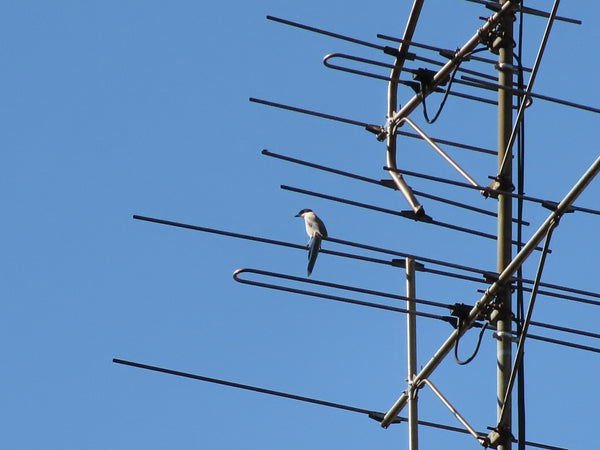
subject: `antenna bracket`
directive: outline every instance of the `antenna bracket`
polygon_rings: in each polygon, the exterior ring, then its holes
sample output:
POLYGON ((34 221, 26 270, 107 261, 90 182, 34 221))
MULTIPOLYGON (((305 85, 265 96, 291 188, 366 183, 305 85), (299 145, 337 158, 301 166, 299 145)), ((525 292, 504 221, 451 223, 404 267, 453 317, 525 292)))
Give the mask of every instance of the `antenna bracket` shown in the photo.
POLYGON ((456 303, 451 306, 450 310, 450 314, 460 319, 466 319, 472 309, 472 306, 464 304, 465 303, 456 303))
POLYGON ((482 444, 485 448, 489 448, 496 449, 501 442, 506 442, 507 436, 509 441, 516 441, 508 429, 496 427, 488 427, 491 431, 483 440, 482 444))
MULTIPOLYGON (((421 88, 420 93, 423 97, 429 92, 433 90, 433 79, 437 72, 424 68, 418 68, 413 74, 413 79, 419 82, 421 88)), ((447 84, 448 78, 446 78, 435 86, 443 86, 447 84)))
POLYGON ((388 135, 388 131, 386 127, 378 126, 379 125, 374 125, 368 124, 370 125, 366 125, 365 129, 370 132, 376 135, 376 139, 380 142, 384 141, 388 135))
MULTIPOLYGON (((515 48, 515 42, 508 36, 506 32, 503 28, 501 24, 500 24, 495 27, 490 29, 479 28, 478 33, 481 39, 480 43, 486 46, 490 52, 497 55, 499 52, 500 48, 505 48, 509 42, 515 48)), ((514 13, 513 15, 513 21, 514 19, 514 13)))
POLYGON ((498 175, 494 177, 488 177, 493 180, 486 188, 481 191, 481 194, 486 198, 490 197, 497 199, 499 194, 499 191, 510 192, 514 191, 515 188, 513 184, 509 182, 503 177, 498 175))

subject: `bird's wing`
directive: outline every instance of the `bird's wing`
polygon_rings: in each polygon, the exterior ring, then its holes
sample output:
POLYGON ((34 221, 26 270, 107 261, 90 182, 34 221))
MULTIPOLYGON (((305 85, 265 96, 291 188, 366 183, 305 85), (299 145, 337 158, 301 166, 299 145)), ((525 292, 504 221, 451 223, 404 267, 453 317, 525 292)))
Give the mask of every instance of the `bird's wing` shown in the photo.
POLYGON ((307 272, 308 276, 310 276, 314 267, 320 248, 321 239, 318 234, 313 237, 310 245, 308 255, 308 263, 307 272))
POLYGON ((323 222, 320 218, 316 217, 315 216, 316 221, 318 224, 318 229, 319 235, 320 233, 322 237, 327 237, 327 231, 325 226, 323 222))

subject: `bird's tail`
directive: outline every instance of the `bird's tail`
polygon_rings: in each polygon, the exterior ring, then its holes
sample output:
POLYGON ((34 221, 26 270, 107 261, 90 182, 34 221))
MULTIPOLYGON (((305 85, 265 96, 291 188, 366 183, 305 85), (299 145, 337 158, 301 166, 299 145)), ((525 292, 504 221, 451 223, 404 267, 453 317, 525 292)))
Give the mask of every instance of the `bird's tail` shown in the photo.
POLYGON ((310 276, 314 267, 320 249, 321 241, 321 237, 317 233, 313 238, 310 245, 308 255, 308 260, 307 275, 310 276))

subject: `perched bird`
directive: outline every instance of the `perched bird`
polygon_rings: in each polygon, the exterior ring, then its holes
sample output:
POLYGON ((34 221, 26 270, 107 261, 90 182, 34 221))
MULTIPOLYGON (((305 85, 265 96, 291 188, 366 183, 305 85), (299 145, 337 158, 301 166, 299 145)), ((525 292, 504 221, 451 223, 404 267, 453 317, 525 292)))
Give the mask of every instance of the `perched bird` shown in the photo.
POLYGON ((325 226, 321 219, 310 209, 303 209, 294 217, 302 217, 305 222, 305 229, 310 239, 308 243, 309 247, 307 274, 310 276, 317 258, 322 238, 327 237, 327 231, 325 226))

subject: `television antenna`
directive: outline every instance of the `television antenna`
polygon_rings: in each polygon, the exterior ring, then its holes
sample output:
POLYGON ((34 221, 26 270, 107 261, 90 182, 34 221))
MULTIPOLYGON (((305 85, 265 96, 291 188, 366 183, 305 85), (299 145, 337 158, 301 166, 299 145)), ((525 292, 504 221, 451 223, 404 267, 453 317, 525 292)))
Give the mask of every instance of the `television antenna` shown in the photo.
MULTIPOLYGON (((405 313, 407 318, 408 386, 386 412, 379 412, 118 359, 116 363, 293 399, 366 414, 386 428, 393 423, 407 422, 409 429, 409 449, 418 449, 418 426, 438 426, 454 432, 460 429, 418 420, 417 394, 420 389, 430 389, 459 421, 465 431, 486 448, 509 449, 515 441, 521 449, 527 446, 552 449, 560 447, 526 441, 524 426, 519 423, 518 439, 513 437, 511 393, 516 382, 522 383, 521 372, 524 340, 541 338, 529 332, 530 325, 598 338, 598 334, 531 320, 537 295, 547 294, 597 305, 600 294, 569 287, 552 285, 541 280, 552 234, 565 214, 575 212, 598 215, 599 211, 573 204, 600 170, 600 156, 573 185, 572 189, 559 201, 524 195, 522 183, 523 160, 517 154, 517 190, 514 194, 513 145, 521 145, 524 112, 534 101, 549 102, 598 114, 599 108, 537 93, 533 89, 554 21, 578 24, 579 20, 557 16, 559 0, 555 0, 549 12, 526 7, 516 0, 486 1, 468 0, 491 9, 492 13, 465 43, 455 51, 413 41, 424 0, 415 0, 402 38, 378 35, 383 40, 396 43, 396 47, 371 43, 284 19, 268 16, 269 20, 383 52, 386 61, 338 53, 325 55, 325 67, 385 81, 388 85, 387 109, 384 123, 376 124, 251 97, 252 102, 361 127, 375 136, 386 148, 385 169, 391 179, 379 180, 264 150, 263 155, 399 191, 409 209, 398 212, 348 199, 284 185, 283 189, 414 220, 425 226, 441 227, 497 241, 497 267, 493 271, 464 266, 454 263, 330 237, 325 241, 378 253, 378 257, 322 249, 324 254, 405 268, 406 274, 406 308, 388 307, 379 304, 277 283, 293 282, 343 290, 361 294, 402 297, 396 294, 377 293, 371 289, 305 279, 276 272, 242 269, 233 274, 237 282, 265 288, 405 313), (481 337, 488 326, 497 340, 497 421, 488 432, 476 431, 429 378, 448 354, 457 350, 460 338, 473 327, 479 328, 481 337), (411 117, 421 108, 427 123, 436 122, 448 96, 495 105, 498 111, 498 150, 429 136, 411 117), (416 272, 430 270, 430 264, 442 266, 454 273, 471 272, 465 279, 477 272, 489 284, 474 305, 446 304, 415 297, 416 272), (399 136, 424 141, 462 178, 461 182, 405 170, 398 163, 399 136), (546 28, 531 68, 522 66, 520 53, 513 55, 515 14, 527 14, 547 18, 546 28), (429 216, 420 200, 443 202, 474 213, 495 216, 498 224, 496 236, 429 216), (454 330, 420 371, 416 362, 417 316, 453 322, 454 330), (406 177, 420 177, 436 183, 454 184, 498 201, 495 212, 426 192, 415 191, 406 181, 406 177), (481 175, 469 173, 443 149, 444 145, 497 156, 497 170, 489 184, 478 183, 481 175), (526 243, 522 238, 522 228, 530 224, 522 216, 522 204, 527 201, 536 202, 549 210, 547 217, 526 243), (525 291, 531 293, 527 313, 515 319, 512 306, 512 292, 515 288, 520 299, 525 291), (521 272, 522 264, 534 254, 540 259, 534 280, 525 280, 521 272), (452 309, 451 316, 431 317, 415 308, 420 303, 452 309), (444 95, 438 110, 432 117, 427 110, 427 99, 435 92, 444 95), (408 85, 416 92, 402 106, 398 105, 398 85, 408 85), (406 67, 407 61, 424 62, 435 68, 417 69, 406 67), (488 72, 468 68, 470 60, 487 65, 488 72), (365 69, 350 68, 348 62, 366 65, 365 69), (481 55, 484 51, 498 56, 496 60, 481 55), (407 418, 398 416, 405 407, 409 410, 407 418), (255 278, 275 278, 277 282, 259 281, 255 278), (412 74, 413 80, 400 79, 403 74, 412 74), (389 75, 380 75, 379 69, 389 69, 389 75), (438 57, 426 56, 427 51, 436 52, 438 57), (515 225, 518 229, 516 240, 512 233, 515 225), (513 212, 514 201, 518 209, 516 217, 513 212), (384 260, 382 255, 398 257, 384 260), (455 84, 468 91, 454 89, 455 84), (491 67, 497 76, 488 74, 491 67)), ((137 220, 304 250, 303 246, 270 239, 136 215, 137 220)), ((596 347, 573 346, 581 350, 600 352, 596 347)), ((566 340, 554 344, 572 344, 566 340)))

